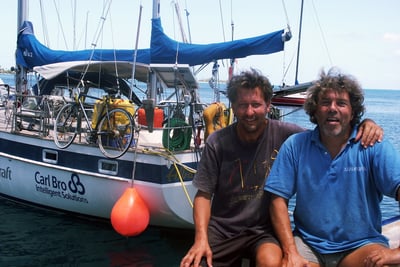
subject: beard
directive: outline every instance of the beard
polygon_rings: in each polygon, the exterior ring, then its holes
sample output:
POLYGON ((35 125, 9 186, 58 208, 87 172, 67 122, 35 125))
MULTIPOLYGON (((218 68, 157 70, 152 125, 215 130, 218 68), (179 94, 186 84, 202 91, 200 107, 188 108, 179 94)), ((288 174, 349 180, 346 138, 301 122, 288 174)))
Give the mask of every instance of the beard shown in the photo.
POLYGON ((350 126, 346 127, 341 124, 337 124, 339 125, 322 125, 324 126, 320 127, 320 130, 325 136, 330 137, 348 136, 349 135, 351 131, 351 127, 350 126))

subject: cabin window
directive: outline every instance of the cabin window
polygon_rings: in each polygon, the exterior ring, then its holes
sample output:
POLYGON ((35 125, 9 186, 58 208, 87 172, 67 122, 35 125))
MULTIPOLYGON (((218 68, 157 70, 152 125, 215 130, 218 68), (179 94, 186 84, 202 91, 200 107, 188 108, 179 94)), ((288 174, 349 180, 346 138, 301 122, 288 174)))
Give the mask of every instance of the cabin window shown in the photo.
POLYGON ((44 162, 55 164, 59 163, 58 162, 58 152, 56 151, 44 149, 42 152, 42 157, 44 162))
POLYGON ((99 170, 100 173, 112 175, 117 175, 118 171, 118 162, 109 160, 101 159, 98 164, 99 170))

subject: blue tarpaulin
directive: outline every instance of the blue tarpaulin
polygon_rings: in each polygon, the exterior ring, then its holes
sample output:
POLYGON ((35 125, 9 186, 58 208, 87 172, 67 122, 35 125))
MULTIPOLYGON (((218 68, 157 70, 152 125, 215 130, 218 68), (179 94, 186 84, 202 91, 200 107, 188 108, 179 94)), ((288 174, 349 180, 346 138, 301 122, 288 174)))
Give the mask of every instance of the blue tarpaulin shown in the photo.
MULTIPOLYGON (((284 30, 281 30, 267 34, 255 37, 226 42, 206 44, 191 44, 175 41, 166 36, 163 31, 160 18, 152 19, 152 32, 150 48, 146 49, 138 49, 137 54, 136 62, 146 64, 156 63, 171 64, 187 64, 191 66, 209 63, 215 60, 235 58, 241 58, 252 55, 270 54, 284 50, 284 43, 283 38, 284 30)), ((28 69, 33 69, 33 67, 62 62, 79 61, 112 61, 133 62, 134 50, 125 49, 121 50, 107 49, 90 49, 74 51, 56 50, 50 49, 39 42, 36 38, 33 31, 33 26, 31 22, 26 21, 20 30, 17 42, 16 60, 17 64, 21 65, 28 69)))

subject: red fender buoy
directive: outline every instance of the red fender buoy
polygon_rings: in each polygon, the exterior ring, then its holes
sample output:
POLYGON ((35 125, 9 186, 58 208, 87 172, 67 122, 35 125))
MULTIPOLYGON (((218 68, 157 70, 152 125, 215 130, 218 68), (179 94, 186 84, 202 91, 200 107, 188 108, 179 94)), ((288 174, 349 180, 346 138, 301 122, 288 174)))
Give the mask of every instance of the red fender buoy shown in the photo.
POLYGON ((114 229, 120 234, 127 237, 130 236, 134 236, 138 235, 144 231, 148 226, 150 217, 150 213, 148 207, 135 188, 131 187, 125 190, 125 191, 119 199, 115 204, 111 212, 111 222, 114 229))

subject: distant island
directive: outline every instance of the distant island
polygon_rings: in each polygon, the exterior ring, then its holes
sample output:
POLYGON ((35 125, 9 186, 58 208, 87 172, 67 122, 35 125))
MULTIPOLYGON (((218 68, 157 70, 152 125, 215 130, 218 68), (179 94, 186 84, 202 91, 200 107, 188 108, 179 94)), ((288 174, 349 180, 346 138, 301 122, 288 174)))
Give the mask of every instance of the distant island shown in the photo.
POLYGON ((0 74, 15 74, 15 72, 14 68, 10 69, 5 69, 0 67, 0 74))

